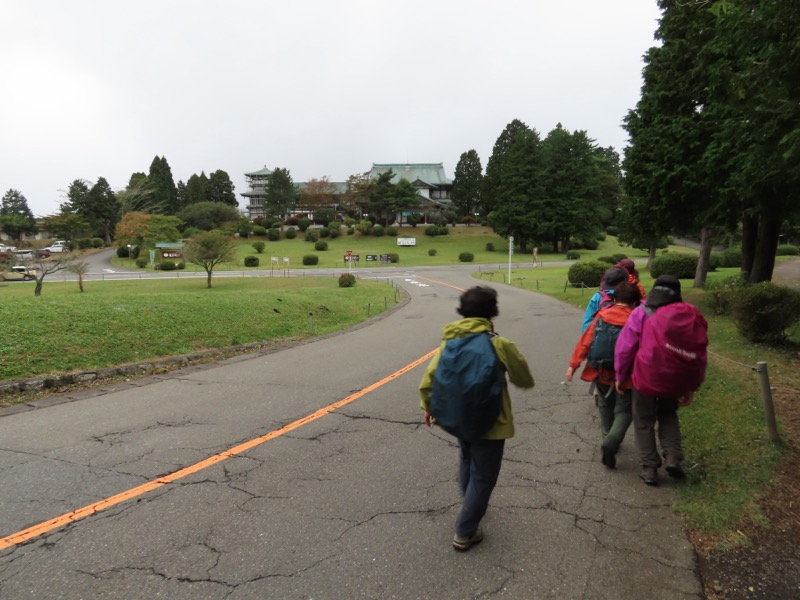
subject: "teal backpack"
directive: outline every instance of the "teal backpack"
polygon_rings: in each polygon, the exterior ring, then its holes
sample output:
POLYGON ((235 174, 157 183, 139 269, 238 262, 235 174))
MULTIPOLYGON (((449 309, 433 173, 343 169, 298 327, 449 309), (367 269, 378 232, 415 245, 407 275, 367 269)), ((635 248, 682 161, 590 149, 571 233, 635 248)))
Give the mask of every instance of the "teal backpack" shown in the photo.
POLYGON ((600 317, 598 317, 595 324, 594 334, 587 357, 587 364, 597 369, 614 370, 614 355, 617 339, 623 326, 609 324, 600 317))
POLYGON ((477 441, 492 428, 500 414, 503 398, 504 372, 491 339, 497 334, 482 332, 464 337, 447 340, 441 352, 439 361, 434 374, 430 410, 436 424, 449 433, 462 440, 469 442, 477 441))

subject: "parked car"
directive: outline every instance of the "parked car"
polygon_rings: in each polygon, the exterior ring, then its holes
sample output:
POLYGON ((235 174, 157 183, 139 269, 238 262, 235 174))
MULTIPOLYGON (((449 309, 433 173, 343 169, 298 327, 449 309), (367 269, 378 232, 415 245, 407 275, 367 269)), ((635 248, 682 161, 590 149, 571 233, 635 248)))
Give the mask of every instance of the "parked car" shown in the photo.
POLYGON ((43 248, 43 250, 47 250, 51 253, 58 253, 69 252, 69 247, 66 241, 62 240, 58 240, 53 242, 49 247, 43 248))
POLYGON ((7 281, 29 281, 35 279, 39 271, 20 265, 10 267, 7 271, 0 272, 0 279, 7 281))

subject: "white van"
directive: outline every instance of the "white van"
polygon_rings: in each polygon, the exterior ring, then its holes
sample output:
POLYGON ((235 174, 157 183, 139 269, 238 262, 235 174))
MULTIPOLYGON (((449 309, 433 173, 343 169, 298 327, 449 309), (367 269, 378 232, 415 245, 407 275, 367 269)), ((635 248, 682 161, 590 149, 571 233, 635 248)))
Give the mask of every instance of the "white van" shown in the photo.
POLYGON ((68 252, 69 248, 66 241, 62 240, 57 240, 50 246, 43 249, 43 250, 47 250, 51 253, 59 253, 68 252))

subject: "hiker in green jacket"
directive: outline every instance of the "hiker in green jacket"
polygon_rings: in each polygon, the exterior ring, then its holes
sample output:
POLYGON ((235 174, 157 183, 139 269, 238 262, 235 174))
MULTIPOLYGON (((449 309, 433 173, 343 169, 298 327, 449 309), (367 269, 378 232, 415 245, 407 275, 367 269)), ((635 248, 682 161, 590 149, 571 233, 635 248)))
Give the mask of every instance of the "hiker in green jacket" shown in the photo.
MULTIPOLYGON (((514 436, 514 423, 505 372, 513 385, 522 388, 534 387, 534 380, 526 361, 513 342, 499 335, 493 335, 491 341, 503 371, 502 405, 499 416, 494 424, 482 438, 472 442, 459 439, 459 482, 464 501, 456 522, 453 546, 456 550, 464 551, 483 540, 483 532, 479 525, 488 507, 489 499, 497 481, 502 461, 505 440, 514 436)), ((441 346, 428 365, 419 387, 425 424, 430 427, 434 422, 430 411, 435 372, 443 349, 447 340, 464 337, 483 332, 493 332, 492 319, 498 315, 497 294, 493 288, 478 286, 465 291, 460 298, 460 305, 457 311, 464 319, 446 324, 443 328, 443 340, 441 346)))

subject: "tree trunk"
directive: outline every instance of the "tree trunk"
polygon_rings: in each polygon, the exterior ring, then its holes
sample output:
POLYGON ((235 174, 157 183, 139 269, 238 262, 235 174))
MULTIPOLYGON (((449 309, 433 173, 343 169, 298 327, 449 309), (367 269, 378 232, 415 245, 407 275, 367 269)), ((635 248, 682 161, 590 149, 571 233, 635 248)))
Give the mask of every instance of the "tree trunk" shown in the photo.
POLYGON ((655 241, 650 245, 646 267, 649 270, 651 267, 656 254, 656 250, 657 250, 655 241))
POLYGON ((81 293, 84 292, 83 277, 79 273, 78 278, 79 288, 81 293))
POLYGON ((778 243, 782 218, 778 213, 767 216, 762 215, 759 220, 757 242, 754 253, 752 267, 749 272, 748 282, 757 283, 765 281, 771 281, 775 263, 775 256, 778 243))
POLYGON ((742 218, 742 262, 741 269, 743 278, 749 281, 749 275, 752 269, 753 265, 758 236, 758 217, 746 214, 742 218))
POLYGON ((41 296, 41 293, 43 285, 43 281, 42 281, 38 279, 37 278, 36 283, 34 290, 34 294, 36 298, 37 297, 41 296))
POLYGON ((212 286, 212 272, 213 271, 209 270, 207 272, 207 288, 211 288, 212 286))
POLYGON ((710 228, 704 227, 701 230, 700 252, 693 286, 695 288, 701 288, 705 286, 712 248, 712 242, 714 230, 710 228))
POLYGON ((554 234, 552 242, 553 244, 553 252, 558 255, 559 249, 559 238, 557 234, 554 234))

